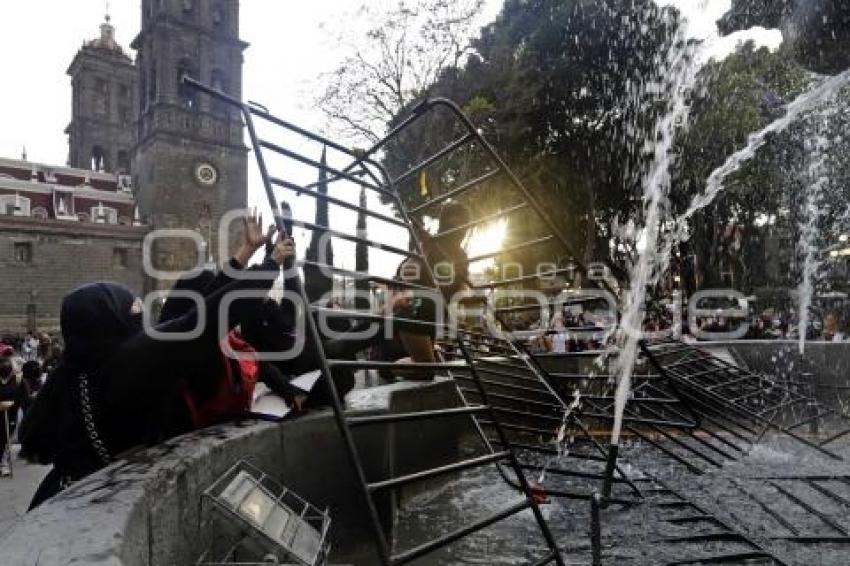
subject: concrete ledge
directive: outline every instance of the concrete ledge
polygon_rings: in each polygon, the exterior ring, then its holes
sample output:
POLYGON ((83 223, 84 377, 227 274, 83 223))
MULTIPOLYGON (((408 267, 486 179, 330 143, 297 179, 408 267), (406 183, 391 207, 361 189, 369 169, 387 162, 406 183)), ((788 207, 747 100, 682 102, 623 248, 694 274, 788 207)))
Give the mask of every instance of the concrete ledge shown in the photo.
MULTIPOLYGON (((378 564, 372 549, 372 537, 363 502, 331 410, 327 410, 282 423, 248 422, 211 428, 135 454, 79 482, 23 519, 4 539, 0 562, 9 566, 95 565, 152 566, 194 565, 210 536, 199 523, 200 496, 204 489, 238 459, 247 459, 319 507, 329 507, 332 515, 333 561, 358 564, 378 564)), ((365 426, 355 429, 355 438, 370 482, 420 468, 440 465, 456 458, 459 439, 468 426, 456 419, 436 419, 428 422, 365 426)), ((348 403, 357 413, 377 413, 451 407, 459 404, 454 384, 448 381, 424 384, 402 383, 354 392, 348 403)), ((394 493, 379 502, 387 531, 392 523, 394 493)))
MULTIPOLYGON (((815 377, 817 383, 824 386, 843 387, 850 385, 850 342, 835 342, 809 341, 805 343, 804 355, 800 353, 798 340, 742 340, 738 341, 699 343, 701 347, 720 354, 727 352, 737 361, 753 371, 781 377, 793 377, 805 372, 812 373, 815 377)), ((836 393, 832 390, 822 392, 834 397, 836 393)))
MULTIPOLYGON (((845 400, 848 393, 839 388, 850 387, 850 342, 834 342, 812 341, 806 342, 804 355, 800 354, 798 340, 735 340, 731 341, 697 342, 693 345, 712 352, 723 359, 742 365, 754 372, 783 378, 798 377, 803 373, 812 373, 820 389, 821 400, 832 404, 839 395, 845 400)), ((560 354, 536 354, 535 357, 547 371, 559 373, 587 374, 595 369, 595 359, 603 352, 584 352, 560 354)), ((556 383, 569 384, 573 382, 555 379, 556 383)))

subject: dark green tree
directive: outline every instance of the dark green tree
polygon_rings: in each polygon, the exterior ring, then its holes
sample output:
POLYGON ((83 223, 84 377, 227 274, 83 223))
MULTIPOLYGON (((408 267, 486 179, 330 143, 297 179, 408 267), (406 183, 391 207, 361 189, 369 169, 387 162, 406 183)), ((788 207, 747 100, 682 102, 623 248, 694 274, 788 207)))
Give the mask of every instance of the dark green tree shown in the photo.
MULTIPOLYGON (((460 102, 567 234, 584 261, 605 261, 619 267, 619 275, 625 278, 627 256, 620 246, 608 245, 616 235, 616 225, 640 210, 640 182, 645 160, 642 150, 644 138, 663 106, 661 96, 638 87, 660 78, 661 69, 658 63, 674 42, 679 18, 674 10, 658 8, 654 0, 507 0, 496 21, 485 27, 474 45, 475 53, 462 69, 446 69, 427 94, 431 96, 446 96, 460 102)), ((461 133, 444 117, 437 117, 387 148, 386 163, 391 172, 398 174, 461 133)), ((439 194, 481 163, 473 148, 429 170, 431 193, 439 194)), ((491 212, 512 202, 502 183, 493 182, 485 199, 469 203, 477 213, 491 212)), ((411 204, 422 198, 415 179, 399 189, 411 204)), ((533 217, 515 223, 533 231, 533 217)), ((543 254, 551 258, 558 252, 550 249, 543 254)), ((402 120, 409 112, 401 112, 394 121, 402 120)))
MULTIPOLYGON (((358 238, 368 238, 366 215, 363 211, 367 208, 367 197, 365 187, 361 187, 359 201, 360 210, 358 212, 356 228, 358 238)), ((357 242, 355 252, 355 270, 359 273, 369 273, 369 257, 368 253, 369 249, 367 244, 363 242, 357 242)), ((370 287, 368 281, 364 279, 359 279, 355 282, 358 293, 356 300, 356 307, 359 309, 366 309, 370 306, 369 301, 365 294, 369 292, 370 287), (359 294, 363 294, 362 298, 359 294)))
MULTIPOLYGON (((709 175, 731 155, 747 145, 750 136, 784 114, 784 106, 808 87, 808 74, 783 50, 772 52, 766 48, 757 49, 749 42, 720 63, 712 62, 703 70, 691 104, 692 123, 678 138, 671 196, 674 212, 684 212, 694 195, 704 192, 709 175)), ((721 279, 721 271, 734 274, 734 284, 742 288, 751 288, 767 284, 766 276, 768 272, 764 250, 766 239, 794 238, 796 229, 789 216, 794 195, 800 190, 795 172, 801 167, 802 147, 786 133, 773 138, 736 173, 724 181, 724 189, 715 201, 693 218, 688 249, 696 258, 696 277, 701 286, 713 286, 730 283, 721 279), (744 235, 739 250, 735 251, 728 237, 736 229, 744 235)))
MULTIPOLYGON (((333 278, 327 273, 323 272, 321 268, 311 265, 304 265, 305 291, 310 301, 315 302, 333 290, 333 278)), ((310 242, 305 257, 307 261, 329 265, 333 265, 334 260, 332 243, 325 230, 315 229, 312 233, 310 242)), ((316 205, 315 224, 320 227, 329 227, 328 201, 323 198, 316 198, 316 205)), ((326 163, 326 149, 323 148, 320 163, 319 178, 315 189, 319 195, 327 196, 328 192, 326 163)))

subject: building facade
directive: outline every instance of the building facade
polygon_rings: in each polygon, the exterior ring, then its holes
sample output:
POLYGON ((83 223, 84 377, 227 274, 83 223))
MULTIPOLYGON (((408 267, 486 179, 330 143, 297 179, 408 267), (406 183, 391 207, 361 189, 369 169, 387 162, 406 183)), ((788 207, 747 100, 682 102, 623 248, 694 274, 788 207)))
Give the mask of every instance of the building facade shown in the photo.
MULTIPOLYGON (((142 0, 142 28, 131 45, 137 52, 135 63, 119 43, 108 15, 97 38, 84 43, 67 70, 72 86, 72 119, 65 130, 69 145, 67 167, 33 163, 25 158, 0 160, 0 333, 57 329, 61 299, 77 286, 102 279, 123 283, 139 294, 171 284, 146 277, 143 267, 143 242, 153 229, 189 229, 200 235, 201 246, 185 238, 157 239, 150 259, 155 268, 176 271, 219 259, 218 225, 228 211, 247 206, 247 150, 243 142, 243 126, 239 114, 181 85, 185 74, 241 98, 243 51, 247 45, 238 38, 239 0, 142 0)), ((228 231, 234 239, 238 224, 228 231)))
POLYGON ((58 315, 62 299, 69 291, 87 282, 103 280, 121 282, 141 294, 145 286, 142 267, 142 243, 148 228, 135 221, 135 201, 129 190, 119 186, 117 175, 65 167, 56 167, 23 161, 0 158, 0 305, 0 329, 3 333, 37 329, 50 330, 58 329, 58 315))

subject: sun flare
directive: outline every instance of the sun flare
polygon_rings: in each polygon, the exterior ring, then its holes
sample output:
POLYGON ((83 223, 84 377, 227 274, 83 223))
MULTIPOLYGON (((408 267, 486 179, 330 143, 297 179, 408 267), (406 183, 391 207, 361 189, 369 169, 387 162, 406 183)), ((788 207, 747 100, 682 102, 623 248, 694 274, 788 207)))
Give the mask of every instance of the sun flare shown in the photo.
MULTIPOLYGON (((470 258, 473 258, 496 252, 500 250, 506 237, 508 223, 506 219, 500 219, 474 229, 470 235, 465 245, 466 252, 470 258)), ((478 273, 482 272, 494 264, 494 259, 491 258, 470 264, 470 271, 478 273)))

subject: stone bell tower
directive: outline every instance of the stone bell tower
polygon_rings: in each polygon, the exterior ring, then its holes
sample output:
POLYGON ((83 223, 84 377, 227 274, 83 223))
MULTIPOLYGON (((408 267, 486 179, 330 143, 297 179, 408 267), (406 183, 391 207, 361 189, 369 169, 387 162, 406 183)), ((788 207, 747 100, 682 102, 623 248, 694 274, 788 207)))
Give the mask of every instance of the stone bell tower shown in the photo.
MULTIPOLYGON (((182 85, 181 78, 187 75, 241 99, 243 52, 247 45, 239 39, 239 0, 142 0, 142 29, 131 45, 137 52, 138 93, 138 143, 136 147, 134 186, 142 219, 157 229, 187 229, 196 231, 206 243, 206 259, 218 259, 219 221, 228 211, 247 206, 247 150, 243 141, 243 125, 239 113, 232 108, 182 85)), ((157 241, 154 262, 160 269, 177 270, 197 264, 196 246, 186 239, 157 241)))
POLYGON ((108 14, 100 27, 100 37, 85 43, 75 56, 67 72, 72 80, 72 119, 65 132, 69 137, 69 150, 68 163, 71 167, 122 174, 130 174, 132 153, 136 141, 137 73, 131 59, 117 42, 115 36, 115 29, 108 14))

